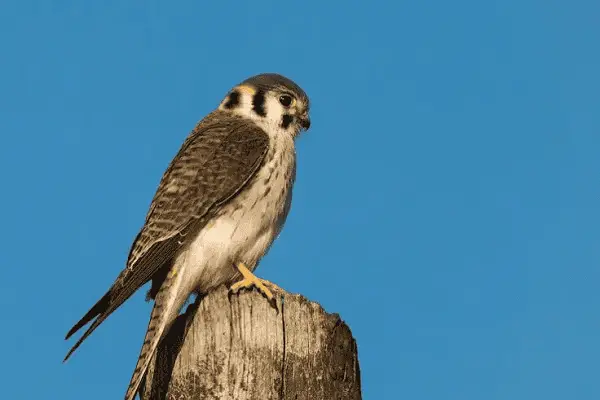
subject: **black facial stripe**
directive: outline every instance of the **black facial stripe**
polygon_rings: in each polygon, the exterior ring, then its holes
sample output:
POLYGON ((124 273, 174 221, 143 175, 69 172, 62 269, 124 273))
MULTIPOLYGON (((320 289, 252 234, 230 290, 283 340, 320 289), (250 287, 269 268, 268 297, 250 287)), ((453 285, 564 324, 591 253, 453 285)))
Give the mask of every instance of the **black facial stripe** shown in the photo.
POLYGON ((294 120, 294 116, 292 116, 288 114, 284 114, 282 119, 282 123, 281 124, 282 128, 286 129, 291 125, 294 120))
POLYGON ((265 95, 264 91, 260 90, 258 90, 255 94, 252 101, 253 105, 253 110, 260 116, 265 117, 266 113, 264 108, 265 100, 265 95))
POLYGON ((230 109, 235 107, 240 104, 239 103, 239 99, 240 95, 238 91, 234 91, 229 94, 227 102, 224 105, 225 108, 230 109))

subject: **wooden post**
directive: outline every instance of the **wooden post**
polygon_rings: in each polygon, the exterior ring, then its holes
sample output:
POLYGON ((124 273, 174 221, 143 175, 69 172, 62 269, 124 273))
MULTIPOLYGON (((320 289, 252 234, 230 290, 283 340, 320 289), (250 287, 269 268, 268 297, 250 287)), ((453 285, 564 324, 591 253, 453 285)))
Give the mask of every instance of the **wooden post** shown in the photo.
POLYGON ((179 317, 161 344, 151 364, 140 392, 141 400, 227 400, 293 400, 361 400, 360 377, 356 343, 347 325, 335 314, 328 314, 317 304, 297 295, 282 292, 276 308, 255 290, 229 296, 227 289, 223 287, 188 307, 185 313, 179 317))

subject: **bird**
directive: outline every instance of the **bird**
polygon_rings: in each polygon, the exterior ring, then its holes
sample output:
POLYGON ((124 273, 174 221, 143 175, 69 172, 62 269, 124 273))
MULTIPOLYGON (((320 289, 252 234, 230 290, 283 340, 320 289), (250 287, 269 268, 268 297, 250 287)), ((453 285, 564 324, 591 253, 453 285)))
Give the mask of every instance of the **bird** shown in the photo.
POLYGON ((309 99, 305 91, 292 80, 278 73, 262 73, 248 78, 229 90, 215 109, 198 122, 164 172, 149 207, 144 224, 132 243, 125 266, 109 289, 67 333, 66 340, 87 324, 92 323, 65 356, 64 362, 100 324, 139 289, 151 281, 146 299, 154 301, 149 323, 136 365, 125 395, 125 400, 133 400, 158 345, 192 294, 204 295, 222 285, 228 286, 231 293, 255 288, 271 302, 274 298, 275 284, 257 277, 253 272, 280 233, 291 207, 292 191, 296 175, 296 139, 310 128, 309 99))

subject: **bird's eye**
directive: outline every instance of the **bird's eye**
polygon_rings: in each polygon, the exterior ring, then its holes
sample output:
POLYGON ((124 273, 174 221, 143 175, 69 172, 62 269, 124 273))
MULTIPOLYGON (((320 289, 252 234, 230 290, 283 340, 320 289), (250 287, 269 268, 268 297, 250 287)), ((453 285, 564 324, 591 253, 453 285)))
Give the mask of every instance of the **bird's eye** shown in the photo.
POLYGON ((289 95, 284 95, 286 94, 279 96, 279 101, 283 106, 287 108, 288 107, 292 104, 293 100, 291 96, 289 95))

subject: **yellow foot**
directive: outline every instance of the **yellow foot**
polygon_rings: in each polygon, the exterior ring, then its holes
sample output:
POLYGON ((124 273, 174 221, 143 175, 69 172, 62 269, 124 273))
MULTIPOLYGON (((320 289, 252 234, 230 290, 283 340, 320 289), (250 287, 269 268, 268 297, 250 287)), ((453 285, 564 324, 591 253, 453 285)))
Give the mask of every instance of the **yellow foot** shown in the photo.
POLYGON ((236 266, 239 272, 242 274, 243 278, 242 280, 232 285, 230 289, 231 293, 237 293, 241 289, 247 289, 255 287, 272 302, 274 298, 272 292, 268 287, 276 291, 281 289, 276 285, 266 280, 261 279, 255 276, 245 265, 246 264, 240 262, 236 266))

